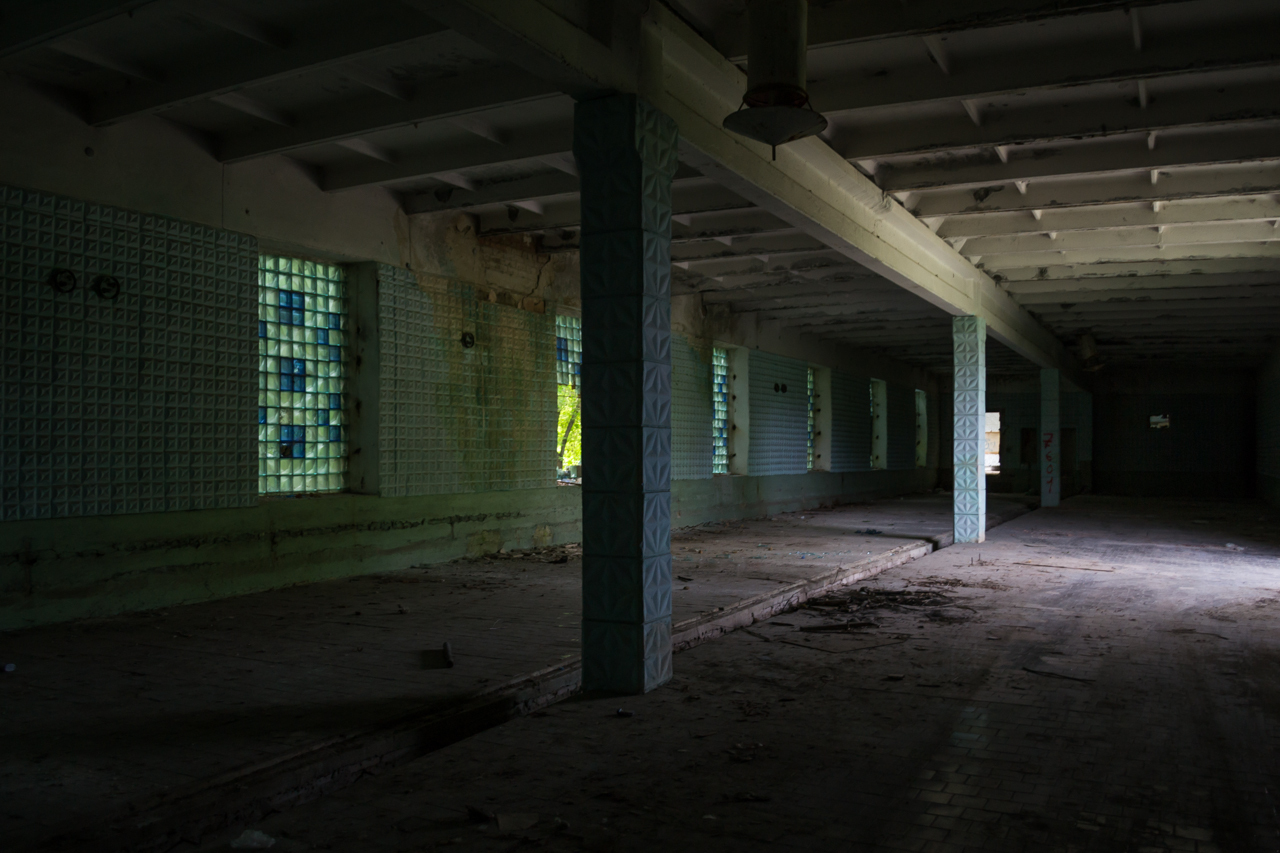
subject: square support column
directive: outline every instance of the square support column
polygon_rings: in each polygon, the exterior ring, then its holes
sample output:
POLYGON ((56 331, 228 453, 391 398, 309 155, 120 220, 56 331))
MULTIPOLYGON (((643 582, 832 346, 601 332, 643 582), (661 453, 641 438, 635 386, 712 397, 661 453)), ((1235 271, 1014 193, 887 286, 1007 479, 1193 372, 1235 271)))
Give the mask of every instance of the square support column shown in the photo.
POLYGON ((1054 507, 1059 505, 1061 494, 1060 419, 1060 375, 1058 369, 1041 369, 1040 381, 1041 397, 1039 460, 1041 480, 1041 507, 1054 507))
POLYGON ((985 319, 975 316, 953 317, 954 411, 953 450, 954 483, 953 488, 953 530, 955 543, 979 543, 985 540, 986 513, 985 451, 986 381, 985 358, 986 328, 985 319))
POLYGON ((574 152, 581 180, 582 412, 583 436, 583 689, 636 694, 655 689, 672 676, 670 513, 671 439, 670 252, 671 182, 677 166, 678 131, 674 121, 635 95, 616 95, 578 103, 575 109, 574 152))

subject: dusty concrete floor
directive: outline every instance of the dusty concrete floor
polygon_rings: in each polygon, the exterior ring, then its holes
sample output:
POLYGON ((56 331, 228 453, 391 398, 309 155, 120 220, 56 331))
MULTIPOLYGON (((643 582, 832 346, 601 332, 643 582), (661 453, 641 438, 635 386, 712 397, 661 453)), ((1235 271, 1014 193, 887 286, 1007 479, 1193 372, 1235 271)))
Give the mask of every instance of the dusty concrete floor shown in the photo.
MULTIPOLYGON (((0 837, 18 848, 78 826, 110 822, 140 803, 200 788, 209 779, 308 749, 310 745, 420 709, 455 705, 481 690, 573 658, 578 654, 581 561, 573 556, 558 564, 510 555, 316 584, 124 617, 0 635, 0 664, 14 662, 17 671, 0 674, 0 802, 0 837), (449 640, 458 666, 451 669, 423 669, 422 653, 449 640)), ((678 531, 672 539, 677 580, 673 598, 677 622, 910 542, 939 536, 950 530, 949 495, 929 495, 678 531)), ((1018 501, 993 498, 992 513, 1010 510, 1018 501)))
MULTIPOLYGON (((1280 523, 1276 515, 1258 507, 1076 497, 1057 510, 1038 511, 991 531, 985 544, 944 549, 824 601, 679 654, 673 683, 644 697, 568 700, 249 827, 276 839, 274 850, 580 850, 1275 851, 1280 843, 1280 523)), ((230 835, 201 849, 226 849, 230 835)))

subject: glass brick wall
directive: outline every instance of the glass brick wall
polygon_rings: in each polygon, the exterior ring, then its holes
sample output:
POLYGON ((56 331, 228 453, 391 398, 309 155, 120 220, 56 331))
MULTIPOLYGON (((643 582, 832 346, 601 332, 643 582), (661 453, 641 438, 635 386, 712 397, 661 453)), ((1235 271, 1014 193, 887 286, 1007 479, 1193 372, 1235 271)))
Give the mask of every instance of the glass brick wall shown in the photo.
POLYGON ((261 256, 259 264, 259 494, 335 491, 343 488, 347 451, 346 425, 343 408, 346 361, 346 303, 343 270, 338 266, 276 256, 261 256))
POLYGON ((713 474, 729 474, 727 461, 728 433, 728 354, 725 348, 713 348, 713 474))
POLYGON ((562 479, 573 478, 573 467, 581 465, 581 386, 582 338, 580 317, 557 315, 555 319, 556 332, 557 426, 555 441, 557 456, 558 476, 562 479))
POLYGON ((814 403, 815 383, 815 372, 813 368, 808 368, 807 375, 807 468, 812 470, 814 466, 815 440, 815 407, 814 403))

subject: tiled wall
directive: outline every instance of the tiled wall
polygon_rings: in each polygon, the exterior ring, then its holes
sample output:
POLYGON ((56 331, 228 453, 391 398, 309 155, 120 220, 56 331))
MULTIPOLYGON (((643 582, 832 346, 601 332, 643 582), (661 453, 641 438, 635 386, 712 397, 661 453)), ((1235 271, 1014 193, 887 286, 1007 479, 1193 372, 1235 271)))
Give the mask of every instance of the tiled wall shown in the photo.
POLYGON ((672 479, 704 479, 712 476, 713 452, 712 420, 713 412, 711 349, 694 343, 681 334, 672 334, 672 479))
POLYGON ((846 472, 870 470, 871 427, 869 398, 870 394, 869 379, 834 370, 832 370, 831 467, 832 472, 846 472))
POLYGON ((380 494, 387 496, 444 494, 547 487, 553 484, 555 473, 556 378, 554 314, 539 314, 478 299, 476 288, 451 281, 430 291, 422 289, 411 272, 379 264, 380 416, 378 433, 380 494), (474 335, 476 345, 465 348, 461 341, 464 331, 474 335))
POLYGON ((750 423, 749 474, 758 476, 805 473, 807 469, 807 366, 806 362, 756 351, 750 353, 749 379, 750 383, 750 423))
POLYGON ((7 520, 247 506, 257 501, 256 416, 257 244, 251 237, 174 220, 14 188, 0 187, 0 258, 4 277, 3 345, 0 402, 3 406, 1 517, 7 520), (47 283, 53 269, 65 269, 75 276, 75 288, 63 294, 47 283), (112 299, 92 288, 100 274, 119 281, 119 294, 112 299))

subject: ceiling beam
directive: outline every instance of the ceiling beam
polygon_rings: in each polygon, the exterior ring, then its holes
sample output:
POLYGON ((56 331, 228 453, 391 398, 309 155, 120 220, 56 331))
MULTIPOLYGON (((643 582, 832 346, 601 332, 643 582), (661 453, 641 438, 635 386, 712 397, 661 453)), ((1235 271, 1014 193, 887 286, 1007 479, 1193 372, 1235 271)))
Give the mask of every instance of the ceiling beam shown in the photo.
POLYGON ((326 192, 372 185, 384 185, 433 175, 500 163, 520 161, 550 156, 567 150, 572 143, 572 127, 553 125, 523 132, 509 144, 500 144, 477 138, 448 146, 398 154, 392 164, 368 159, 329 166, 323 169, 321 185, 326 192))
POLYGON ((1226 291, 1280 286, 1280 272, 1248 272, 1244 273, 1185 273, 1173 275, 1155 275, 1112 278, 1091 278, 1080 280, 1038 280, 1006 282, 1005 287, 1022 304, 1045 302, 1092 301, 1118 298, 1143 299, 1154 298, 1184 290, 1195 292, 1212 292, 1220 288, 1226 291))
POLYGON ((829 75, 810 84, 809 93, 815 108, 830 118, 868 108, 942 102, 980 101, 1035 89, 1067 88, 1093 83, 1117 83, 1216 70, 1272 65, 1280 61, 1280 47, 1269 34, 1272 27, 1256 24, 1168 34, 1136 53, 1123 37, 1108 41, 1104 32, 1086 45, 1072 44, 1057 47, 1003 52, 984 61, 973 60, 947 74, 941 74, 933 63, 925 62, 913 66, 829 75))
POLYGON ((5 57, 64 38, 84 29, 122 14, 126 14, 148 4, 151 0, 52 0, 5 0, 0 5, 0 58, 5 57))
POLYGON ((405 212, 411 214, 430 213, 471 208, 494 204, 509 204, 520 201, 575 194, 579 191, 579 181, 577 177, 556 171, 537 174, 513 180, 479 184, 472 190, 447 186, 414 195, 404 203, 405 212))
POLYGON ((1163 137, 1153 151, 1145 139, 1131 137, 1093 141, 1054 148, 1032 148, 1022 152, 1010 152, 1006 163, 995 155, 929 162, 918 166, 882 166, 876 173, 877 184, 886 191, 893 192, 951 187, 964 188, 1068 176, 1084 176, 1120 171, 1143 171, 1156 186, 1161 175, 1152 176, 1150 172, 1168 168, 1225 163, 1239 163, 1275 158, 1280 150, 1280 127, 1246 125, 1229 131, 1163 137))
POLYGON ((1223 222, 1249 222, 1280 219, 1280 198, 1273 196, 1253 196, 1244 198, 1197 201, 1176 201, 1162 204, 1157 211, 1149 204, 1136 204, 1042 210, 1039 220, 1026 212, 947 217, 938 229, 938 236, 953 242, 983 237, 996 237, 1034 234, 1116 230, 1188 224, 1223 222))
POLYGON ((746 200, 820 240, 843 255, 952 314, 983 316, 990 334, 1042 366, 1062 368, 1078 384, 1084 383, 1073 358, 1052 334, 923 224, 884 194, 820 139, 805 139, 788 145, 773 158, 768 147, 723 130, 722 118, 740 105, 746 75, 661 3, 650 3, 629 45, 618 38, 612 50, 542 4, 525 0, 449 0, 432 3, 432 15, 464 35, 580 97, 610 91, 637 92, 674 120, 680 131, 681 159, 746 200))
POLYGON ((189 69, 150 83, 139 83, 93 100, 88 108, 90 123, 101 127, 141 115, 155 113, 233 92, 242 88, 345 63, 386 48, 445 31, 444 27, 418 12, 398 4, 366 3, 329 9, 324 15, 303 16, 290 30, 287 42, 272 49, 232 36, 219 43, 216 62, 202 62, 189 69))
POLYGON ((1026 185, 1024 194, 1014 183, 993 183, 974 189, 954 189, 921 192, 911 199, 910 209, 921 218, 992 212, 1024 211, 1029 214, 1047 209, 1101 205, 1280 193, 1280 159, 1267 162, 1222 166, 1211 169, 1175 170, 1160 176, 1156 184, 1151 184, 1150 175, 1138 172, 1105 174, 1084 179, 1061 179, 1026 185))
POLYGON ((997 274, 1002 283, 1013 288, 1013 282, 1077 280, 1149 277, 1153 280, 1191 275, 1229 275, 1243 273, 1280 273, 1280 259, 1272 257, 1252 257, 1228 259, 1204 259, 1169 261, 1165 260, 1146 260, 1101 265, 1094 263, 1065 263, 1002 269, 997 274))
POLYGON ((1192 93, 1185 92, 1152 101, 1145 109, 1133 98, 1118 97, 1121 93, 1110 91, 1098 99, 1032 107, 1018 107, 984 112, 981 126, 976 124, 957 106, 954 117, 858 125, 834 131, 833 147, 849 160, 880 160, 885 158, 938 153, 957 150, 1033 144, 1065 139, 1075 140, 1137 132, 1150 133, 1181 127, 1209 127, 1280 118, 1280 98, 1273 83, 1238 86, 1222 94, 1212 90, 1192 93))
POLYGON ((1140 262, 1157 262, 1241 259, 1280 259, 1280 242, 1263 242, 1173 246, 1153 249, 1149 247, 1102 249, 1076 249, 1063 251, 1002 255, 983 257, 980 263, 990 271, 1057 265, 1098 265, 1140 262))
MULTIPOLYGON (((247 132, 224 137, 218 148, 218 160, 234 163, 269 154, 284 152, 417 123, 440 120, 513 104, 555 100, 562 97, 546 83, 506 68, 499 68, 467 75, 457 80, 437 81, 422 86, 407 100, 397 100, 374 93, 299 115, 290 126, 263 126, 247 132)), ((477 138, 476 145, 493 144, 477 138)), ((563 147, 549 153, 559 153, 568 149, 563 147)))
POLYGON ((1061 233, 996 236, 966 240, 961 251, 967 256, 977 255, 987 257, 1051 251, 1086 250, 1145 247, 1149 248, 1232 243, 1257 243, 1280 239, 1280 228, 1275 220, 1244 223, 1239 222, 1203 223, 1094 231, 1080 231, 1061 233))
MULTIPOLYGON (((867 3, 862 0, 838 0, 811 6, 808 19, 809 47, 811 52, 845 44, 890 38, 937 35, 966 30, 1040 21, 1170 2, 1166 0, 1014 0, 970 0, 961 5, 949 0, 914 0, 910 3, 867 3)), ((745 13, 720 21, 711 39, 722 52, 738 62, 746 59, 747 39, 745 13)))

